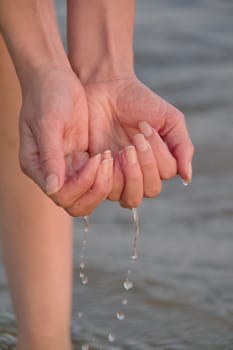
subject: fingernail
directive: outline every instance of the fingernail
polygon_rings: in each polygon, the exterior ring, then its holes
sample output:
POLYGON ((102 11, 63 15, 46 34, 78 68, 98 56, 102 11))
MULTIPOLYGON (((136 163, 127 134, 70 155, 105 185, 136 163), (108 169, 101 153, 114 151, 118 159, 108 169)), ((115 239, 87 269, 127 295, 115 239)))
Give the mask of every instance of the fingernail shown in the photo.
POLYGON ((111 150, 106 150, 105 152, 104 150, 103 159, 107 159, 111 158, 112 154, 111 155, 111 150))
POLYGON ((192 179, 192 165, 193 164, 189 163, 188 168, 188 174, 189 180, 191 183, 192 179))
POLYGON ((110 159, 105 159, 102 161, 101 168, 102 175, 104 178, 109 179, 111 175, 111 171, 113 160, 112 158, 108 158, 110 159))
POLYGON ((140 122, 138 126, 140 131, 144 134, 145 137, 150 137, 152 135, 153 131, 152 127, 146 122, 144 121, 142 122, 140 122))
POLYGON ((134 134, 133 140, 134 138, 135 145, 137 150, 143 152, 147 150, 148 148, 148 144, 145 138, 142 134, 136 134, 135 136, 134 134))
POLYGON ((123 162, 124 158, 123 160, 124 155, 124 151, 122 149, 120 152, 119 150, 118 157, 118 158, 120 165, 123 165, 123 162))
POLYGON ((188 186, 192 181, 192 165, 193 164, 189 163, 187 172, 188 176, 188 179, 186 180, 182 179, 182 182, 184 186, 188 186))
POLYGON ((93 157, 95 161, 96 162, 100 162, 101 158, 101 154, 99 153, 97 154, 93 157))
POLYGON ((126 159, 129 164, 135 164, 137 161, 137 156, 134 146, 127 146, 125 149, 125 153, 126 159))
POLYGON ((49 175, 46 179, 45 188, 47 194, 50 195, 57 192, 59 188, 59 180, 57 176, 58 175, 51 174, 53 175, 49 175))

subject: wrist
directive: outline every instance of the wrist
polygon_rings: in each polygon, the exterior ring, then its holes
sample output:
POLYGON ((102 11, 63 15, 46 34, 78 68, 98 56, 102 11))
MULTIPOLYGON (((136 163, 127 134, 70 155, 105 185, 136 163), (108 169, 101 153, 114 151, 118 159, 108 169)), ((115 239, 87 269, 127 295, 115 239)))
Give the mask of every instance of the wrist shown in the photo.
POLYGON ((61 40, 57 25, 55 10, 53 4, 53 0, 23 0, 19 2, 12 0, 0 0, 0 28, 10 53, 18 76, 22 87, 31 79, 43 72, 48 71, 54 68, 59 69, 66 69, 71 68, 61 40))
POLYGON ((134 0, 120 0, 116 1, 102 0, 96 2, 89 0, 68 0, 68 49, 70 62, 73 69, 80 79, 84 84, 93 81, 103 81, 116 79, 120 77, 127 77, 134 75, 133 48, 134 16, 135 12, 134 0))
POLYGON ((119 79, 126 79, 131 78, 135 76, 133 64, 129 61, 127 65, 126 61, 118 57, 113 57, 110 53, 106 53, 103 55, 97 55, 95 60, 93 57, 93 53, 90 53, 91 61, 79 59, 76 55, 69 55, 70 63, 73 70, 83 84, 87 84, 93 82, 98 82, 109 81, 119 79))
POLYGON ((48 79, 52 72, 54 74, 61 72, 72 72, 72 70, 67 57, 67 60, 53 60, 52 56, 45 55, 47 56, 40 57, 40 59, 35 60, 33 59, 28 62, 21 62, 21 64, 15 64, 16 69, 17 73, 20 83, 23 95, 32 85, 32 83, 48 79))

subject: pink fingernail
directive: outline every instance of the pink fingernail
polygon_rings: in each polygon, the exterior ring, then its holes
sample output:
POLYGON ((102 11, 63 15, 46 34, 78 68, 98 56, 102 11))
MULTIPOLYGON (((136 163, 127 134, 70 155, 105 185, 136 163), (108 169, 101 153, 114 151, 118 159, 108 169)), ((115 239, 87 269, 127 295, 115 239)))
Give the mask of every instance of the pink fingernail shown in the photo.
POLYGON ((143 152, 147 150, 148 148, 148 144, 145 138, 142 134, 135 134, 137 135, 133 135, 135 136, 133 137, 136 148, 138 151, 143 152))
POLYGON ((143 121, 139 123, 139 126, 138 124, 139 129, 145 137, 150 137, 152 135, 153 131, 153 129, 147 122, 143 121))
POLYGON ((184 186, 188 186, 192 181, 192 165, 193 164, 189 163, 187 172, 188 176, 188 177, 187 181, 186 179, 182 179, 182 182, 184 186))
POLYGON ((57 192, 59 188, 59 180, 57 175, 53 174, 49 175, 46 179, 45 188, 47 194, 50 195, 57 192))
POLYGON ((111 155, 111 150, 106 150, 105 152, 104 150, 103 159, 107 159, 111 158, 112 154, 111 155))
POLYGON ((191 184, 192 178, 192 165, 193 164, 189 163, 188 168, 188 173, 189 181, 191 184))
POLYGON ((135 164, 137 161, 137 156, 136 151, 134 147, 135 146, 127 146, 124 151, 126 159, 129 164, 135 164))

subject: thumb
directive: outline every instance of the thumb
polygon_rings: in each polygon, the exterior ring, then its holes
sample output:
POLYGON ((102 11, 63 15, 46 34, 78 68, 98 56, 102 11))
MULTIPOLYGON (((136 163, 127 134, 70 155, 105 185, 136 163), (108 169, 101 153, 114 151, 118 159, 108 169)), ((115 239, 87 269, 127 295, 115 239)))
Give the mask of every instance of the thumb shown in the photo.
POLYGON ((38 138, 39 157, 40 165, 41 170, 44 178, 44 190, 48 196, 55 193, 61 189, 64 183, 65 179, 65 161, 64 157, 63 136, 61 130, 50 130, 46 129, 40 130, 40 134, 38 138))

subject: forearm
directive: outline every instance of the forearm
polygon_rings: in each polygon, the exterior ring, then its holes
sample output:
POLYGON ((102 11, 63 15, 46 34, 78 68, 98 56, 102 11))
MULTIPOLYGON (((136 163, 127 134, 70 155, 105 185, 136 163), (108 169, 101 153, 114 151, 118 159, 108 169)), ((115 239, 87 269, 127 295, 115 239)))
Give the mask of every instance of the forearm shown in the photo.
POLYGON ((82 82, 95 81, 100 81, 108 79, 116 79, 120 74, 120 77, 127 77, 133 74, 133 41, 135 8, 135 0, 77 0, 67 0, 68 4, 68 37, 69 57, 72 66, 82 82))
POLYGON ((23 0, 19 1, 11 0, 0 0, 0 28, 12 57, 21 85, 24 85, 25 80, 35 72, 46 71, 51 67, 60 68, 69 67, 69 63, 61 41, 57 26, 54 8, 52 0, 23 0))

